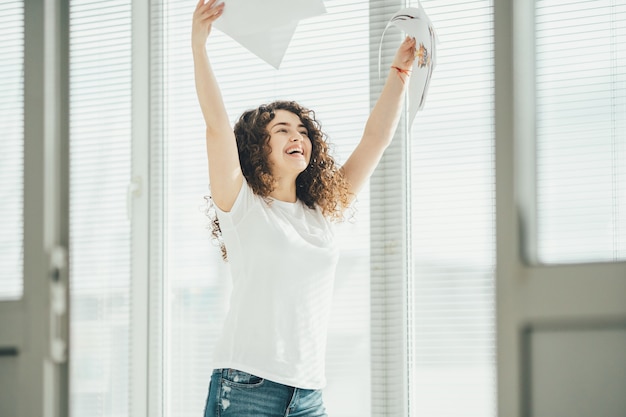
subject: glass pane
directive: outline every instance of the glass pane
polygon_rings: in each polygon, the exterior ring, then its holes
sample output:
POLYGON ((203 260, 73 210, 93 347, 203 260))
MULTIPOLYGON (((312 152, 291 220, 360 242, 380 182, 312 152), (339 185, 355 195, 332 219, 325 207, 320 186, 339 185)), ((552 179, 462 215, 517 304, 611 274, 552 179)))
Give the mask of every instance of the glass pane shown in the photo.
POLYGON ((434 0, 422 0, 421 3, 431 18, 440 38, 437 53, 437 61, 424 110, 418 113, 411 132, 412 184, 412 226, 414 306, 414 342, 412 378, 412 415, 437 417, 450 416, 471 416, 484 417, 496 415, 494 278, 495 270, 495 191, 494 136, 493 2, 489 0, 457 1, 450 5, 434 0))
POLYGON ((130 255, 131 231, 126 211, 126 195, 131 169, 131 0, 96 2, 89 0, 71 0, 70 5, 70 264, 72 314, 71 319, 71 414, 75 417, 129 417, 129 349, 131 261, 130 255))
POLYGON ((0 74, 0 127, 1 131, 0 142, 0 272, 0 300, 16 299, 21 297, 23 292, 23 198, 24 132, 23 128, 24 120, 24 1, 2 1, 0 5, 0 74))
POLYGON ((572 1, 565 5, 558 1, 540 0, 536 2, 536 79, 538 252, 541 263, 569 263, 626 260, 626 3, 613 1, 572 1))
MULTIPOLYGON (((154 28, 153 38, 162 37, 163 49, 153 54, 153 67, 159 69, 155 96, 163 99, 162 108, 153 109, 153 119, 162 136, 165 167, 152 180, 163 180, 163 208, 152 207, 164 213, 164 231, 152 233, 164 243, 154 242, 153 247, 164 247, 163 261, 165 332, 162 349, 164 353, 164 416, 197 416, 204 406, 211 370, 212 350, 221 329, 230 290, 229 265, 222 262, 218 248, 211 245, 203 197, 209 192, 203 121, 195 94, 189 36, 192 8, 186 3, 168 2, 155 8, 160 15, 153 18, 160 25, 154 28)), ((313 109, 335 147, 337 160, 343 162, 360 137, 369 112, 369 5, 367 1, 325 1, 328 13, 323 17, 301 22, 279 71, 273 69, 217 30, 212 33, 208 43, 208 49, 232 122, 245 110, 276 99, 293 99, 313 109), (332 52, 310 45, 313 38, 323 45, 333 44, 332 52)), ((366 416, 370 414, 369 301, 369 192, 360 193, 355 222, 341 225, 338 240, 343 252, 338 266, 327 356, 328 386, 323 395, 331 416, 366 416)))

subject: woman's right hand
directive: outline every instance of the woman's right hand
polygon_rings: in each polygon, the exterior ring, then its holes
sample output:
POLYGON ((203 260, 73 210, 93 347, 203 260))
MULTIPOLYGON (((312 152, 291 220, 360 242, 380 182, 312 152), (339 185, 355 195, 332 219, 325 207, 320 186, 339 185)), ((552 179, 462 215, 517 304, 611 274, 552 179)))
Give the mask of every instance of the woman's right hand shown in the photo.
POLYGON ((218 3, 218 0, 210 0, 206 3, 203 2, 206 0, 199 0, 193 15, 192 32, 192 47, 199 47, 204 48, 208 37, 210 33, 213 22, 220 17, 224 9, 224 3, 222 2, 218 3))

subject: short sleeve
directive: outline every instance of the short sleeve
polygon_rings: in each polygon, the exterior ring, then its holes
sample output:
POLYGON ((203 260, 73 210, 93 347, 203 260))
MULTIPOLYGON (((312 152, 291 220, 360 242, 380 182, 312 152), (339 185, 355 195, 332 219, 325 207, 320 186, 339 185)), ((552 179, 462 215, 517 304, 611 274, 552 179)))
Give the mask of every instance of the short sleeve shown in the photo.
POLYGON ((220 227, 233 227, 241 221, 255 203, 257 199, 244 177, 243 182, 235 201, 230 211, 228 212, 224 212, 215 205, 217 216, 220 222, 220 227))

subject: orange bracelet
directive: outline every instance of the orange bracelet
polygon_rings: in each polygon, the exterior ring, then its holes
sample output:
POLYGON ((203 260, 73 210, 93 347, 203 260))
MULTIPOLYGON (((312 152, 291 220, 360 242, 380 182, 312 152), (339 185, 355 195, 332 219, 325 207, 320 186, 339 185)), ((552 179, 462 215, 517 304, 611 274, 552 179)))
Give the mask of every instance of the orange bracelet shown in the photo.
POLYGON ((396 66, 391 66, 391 68, 396 70, 399 77, 403 84, 405 83, 405 80, 402 75, 403 74, 407 76, 410 76, 411 72, 411 70, 403 69, 396 66))

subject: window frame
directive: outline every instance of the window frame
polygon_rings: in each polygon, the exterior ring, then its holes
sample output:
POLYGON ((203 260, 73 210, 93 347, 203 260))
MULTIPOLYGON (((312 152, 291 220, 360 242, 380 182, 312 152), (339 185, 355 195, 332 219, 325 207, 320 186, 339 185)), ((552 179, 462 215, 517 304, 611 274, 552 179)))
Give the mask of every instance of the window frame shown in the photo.
POLYGON ((153 416, 157 415, 149 396, 149 382, 153 377, 150 365, 150 351, 149 347, 150 335, 150 208, 149 204, 150 200, 150 91, 150 0, 131 0, 132 23, 131 29, 132 37, 132 52, 131 131, 131 176, 127 191, 127 210, 131 226, 131 266, 130 355, 129 386, 131 390, 129 397, 129 411, 131 416, 153 416))

